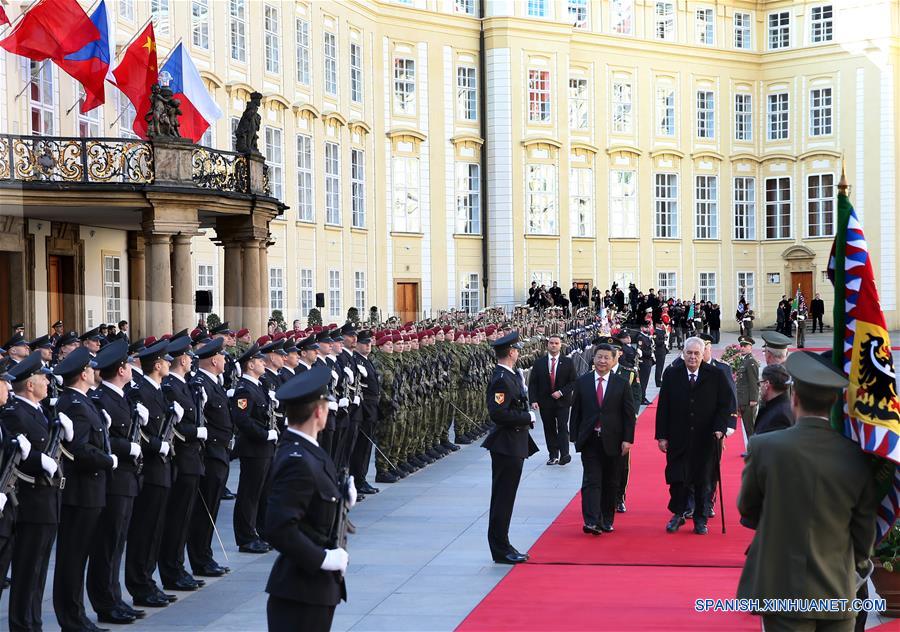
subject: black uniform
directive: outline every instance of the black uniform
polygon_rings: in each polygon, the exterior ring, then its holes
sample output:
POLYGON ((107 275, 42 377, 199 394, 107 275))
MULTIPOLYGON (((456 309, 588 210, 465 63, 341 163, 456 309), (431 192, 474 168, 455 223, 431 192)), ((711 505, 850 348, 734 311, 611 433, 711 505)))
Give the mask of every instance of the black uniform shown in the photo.
POLYGON ((665 367, 665 359, 668 351, 666 337, 666 331, 661 326, 657 326, 654 330, 653 335, 655 366, 655 382, 658 389, 661 385, 663 371, 665 367))
POLYGON ((53 588, 53 603, 58 622, 63 630, 78 629, 92 625, 87 618, 84 606, 84 578, 87 561, 101 512, 106 503, 107 474, 112 471, 113 465, 106 423, 91 398, 77 390, 66 388, 60 395, 57 407, 60 414, 65 414, 73 421, 73 441, 63 444, 73 457, 62 459, 63 471, 66 481, 62 496, 53 588))
POLYGON ((268 629, 272 632, 292 632, 300 628, 313 632, 329 630, 336 605, 346 598, 346 588, 341 572, 321 570, 326 548, 333 548, 331 533, 340 505, 340 496, 335 465, 326 452, 290 428, 279 442, 272 467, 273 475, 267 511, 268 539, 279 554, 273 566, 266 588, 270 596, 267 607, 268 629))
POLYGON ((362 398, 360 409, 361 415, 360 424, 358 429, 368 437, 358 436, 350 459, 350 472, 354 478, 354 482, 357 488, 367 484, 366 479, 372 452, 372 442, 367 438, 373 438, 378 421, 378 403, 381 391, 379 377, 375 368, 370 359, 358 353, 353 353, 359 375, 362 398))
MULTIPOLYGON (((0 578, 6 577, 10 565, 14 542, 14 527, 16 516, 16 508, 8 497, 6 505, 0 515, 0 578)), ((13 458, 14 454, 19 449, 10 443, 12 437, 2 429, 0 424, 0 448, 2 456, 0 464, 5 463, 7 458, 13 458)), ((0 584, 0 597, 2 597, 2 584, 0 584)), ((0 411, 0 421, 2 421, 2 411, 0 411)))
POLYGON ((646 400, 646 392, 649 382, 652 367, 654 363, 653 347, 652 338, 643 332, 637 334, 636 341, 640 350, 638 362, 639 378, 640 376, 642 403, 646 400))
POLYGON ((355 357, 348 349, 343 349, 341 353, 337 356, 337 360, 344 384, 343 396, 348 398, 349 402, 344 417, 339 416, 339 420, 343 419, 343 428, 339 428, 339 440, 336 452, 338 457, 335 463, 339 468, 349 467, 352 453, 356 442, 359 426, 362 421, 362 397, 358 390, 360 375, 355 357))

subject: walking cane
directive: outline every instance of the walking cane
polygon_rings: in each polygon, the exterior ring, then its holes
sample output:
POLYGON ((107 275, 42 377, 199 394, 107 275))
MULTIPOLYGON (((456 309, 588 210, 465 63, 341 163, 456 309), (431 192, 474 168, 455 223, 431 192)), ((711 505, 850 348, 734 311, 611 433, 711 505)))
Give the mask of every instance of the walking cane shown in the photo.
POLYGON ((718 482, 719 499, 720 513, 722 525, 722 534, 726 533, 724 510, 724 496, 722 484, 721 469, 722 445, 725 438, 717 439, 717 453, 716 471, 718 482))

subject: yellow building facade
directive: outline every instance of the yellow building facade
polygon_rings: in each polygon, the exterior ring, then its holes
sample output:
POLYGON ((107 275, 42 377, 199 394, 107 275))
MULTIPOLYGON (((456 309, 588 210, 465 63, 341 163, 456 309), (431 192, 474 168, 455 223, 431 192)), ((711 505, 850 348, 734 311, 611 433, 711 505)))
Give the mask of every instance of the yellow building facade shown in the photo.
MULTIPOLYGON (((834 228, 836 187, 843 161, 863 223, 889 326, 897 327, 897 93, 900 7, 890 0, 849 0, 845 2, 686 2, 682 0, 411 0, 404 2, 217 0, 109 0, 120 48, 152 16, 161 57, 183 40, 224 115, 200 143, 231 150, 233 129, 252 90, 264 94, 259 146, 267 159, 272 192, 290 208, 271 223, 264 292, 288 321, 305 318, 321 293, 325 321, 342 321, 350 306, 410 318, 447 309, 522 304, 531 281, 584 282, 606 289, 612 282, 657 288, 670 296, 715 300, 732 314, 742 293, 767 325, 782 294, 821 292, 830 311, 830 285, 824 276, 834 228)), ((78 99, 77 85, 63 72, 0 52, 0 133, 111 136, 127 135, 133 113, 109 85, 106 105, 86 118, 70 107, 78 99)), ((107 282, 109 257, 119 255, 119 274, 128 277, 125 232, 83 225, 86 326, 128 317, 126 289, 107 282)), ((223 314, 225 256, 211 229, 192 240, 192 288, 213 290, 213 312, 223 314)), ((35 263, 35 327, 43 329, 49 289, 42 260, 35 263)), ((26 230, 33 236, 48 227, 30 218, 26 230)))

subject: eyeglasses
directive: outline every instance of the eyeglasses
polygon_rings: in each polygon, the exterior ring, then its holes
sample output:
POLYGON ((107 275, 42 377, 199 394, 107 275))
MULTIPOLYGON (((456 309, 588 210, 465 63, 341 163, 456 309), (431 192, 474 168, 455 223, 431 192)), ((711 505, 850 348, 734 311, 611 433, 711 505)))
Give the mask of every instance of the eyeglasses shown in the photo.
POLYGON ((762 383, 767 383, 770 381, 768 380, 762 380, 758 381, 758 386, 764 384, 762 383))

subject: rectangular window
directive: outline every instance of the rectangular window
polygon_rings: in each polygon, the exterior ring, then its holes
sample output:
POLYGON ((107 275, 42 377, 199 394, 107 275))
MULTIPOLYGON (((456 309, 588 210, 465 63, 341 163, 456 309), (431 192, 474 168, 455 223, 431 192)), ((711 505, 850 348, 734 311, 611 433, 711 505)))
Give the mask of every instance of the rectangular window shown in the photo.
POLYGON ((571 230, 574 237, 594 237, 594 193, 593 168, 570 168, 569 187, 570 196, 569 201, 571 230))
POLYGON ((738 294, 737 299, 739 304, 742 297, 750 310, 755 304, 755 276, 754 272, 743 272, 739 271, 737 274, 737 286, 738 294))
POLYGON ((366 308, 366 292, 365 271, 356 271, 354 275, 354 304, 361 318, 364 318, 367 313, 366 308))
POLYGON ((340 147, 338 143, 330 142, 325 142, 325 177, 326 215, 325 220, 326 224, 341 225, 340 167, 340 147))
POLYGON ((832 132, 832 88, 822 88, 810 90, 810 136, 819 136, 830 135, 832 132))
POLYGON ((718 199, 717 176, 696 176, 695 189, 695 239, 718 239, 718 199))
POLYGON ((716 272, 699 272, 698 294, 697 298, 700 301, 716 302, 716 272))
POLYGON ((785 239, 791 237, 791 189, 790 178, 782 177, 780 178, 767 178, 765 182, 766 190, 766 220, 766 239, 785 239))
POLYGON ((214 134, 214 127, 210 126, 206 130, 201 137, 200 141, 198 143, 199 145, 212 148, 215 147, 214 134))
POLYGON ((282 199, 283 171, 283 159, 282 130, 273 127, 265 126, 265 151, 266 163, 269 169, 269 178, 272 196, 278 199, 282 199))
POLYGON ((773 50, 786 48, 790 46, 790 11, 783 11, 768 14, 768 41, 769 49, 773 50))
POLYGON ((675 36, 675 7, 673 2, 667 1, 657 1, 655 4, 655 35, 657 39, 664 40, 674 40, 675 36))
POLYGON ((627 134, 632 132, 632 87, 630 83, 626 82, 615 82, 612 89, 613 131, 616 133, 625 133, 627 134))
POLYGON ((308 21, 298 18, 295 23, 296 31, 296 62, 297 82, 301 84, 309 86, 311 84, 310 69, 310 25, 308 21))
POLYGON ((243 63, 247 62, 246 49, 247 13, 246 0, 230 0, 229 6, 230 10, 229 21, 231 58, 236 61, 243 63))
POLYGON ((677 294, 677 277, 676 272, 658 272, 657 289, 657 293, 660 299, 663 300, 670 298, 676 298, 677 294))
POLYGON ((477 83, 476 68, 468 66, 457 66, 457 116, 459 119, 473 121, 477 120, 477 83))
POLYGON ((715 128, 714 93, 710 91, 699 90, 696 95, 697 101, 697 138, 712 139, 715 137, 715 128))
POLYGON ((675 137, 675 127, 676 123, 675 108, 675 89, 667 86, 658 86, 656 90, 656 120, 657 124, 656 133, 658 136, 671 137, 675 137))
POLYGON ((465 14, 470 15, 475 15, 475 0, 455 0, 455 8, 456 12, 465 14))
POLYGON ((674 238, 678 236, 678 174, 666 173, 655 173, 654 202, 655 213, 654 220, 654 237, 659 238, 674 238))
POLYGON ((135 7, 134 0, 119 0, 118 7, 119 5, 119 17, 130 22, 133 22, 135 17, 135 7))
POLYGON ((739 240, 756 240, 756 235, 755 227, 756 223, 755 193, 756 179, 752 177, 735 177, 734 182, 733 193, 734 215, 734 239, 739 240))
POLYGON ((362 103, 363 99, 363 71, 362 48, 360 44, 355 43, 351 43, 350 48, 350 91, 351 101, 355 103, 362 103))
POLYGON ((626 170, 610 170, 610 211, 609 215, 610 223, 610 238, 638 238, 638 218, 636 184, 636 171, 626 170))
POLYGON ((103 257, 104 265, 104 286, 105 314, 106 322, 113 323, 117 323, 122 319, 121 296, 122 287, 121 280, 121 258, 118 256, 107 255, 103 257))
POLYGON ((323 36, 324 77, 324 86, 326 94, 333 95, 337 95, 338 84, 337 81, 337 39, 334 33, 325 32, 323 36))
POLYGON ((750 13, 744 12, 735 12, 733 19, 734 41, 734 48, 744 50, 748 50, 752 48, 752 18, 750 13))
POLYGON ((787 92, 768 95, 767 120, 767 135, 769 141, 787 140, 789 136, 789 96, 787 92))
MULTIPOLYGON (((100 136, 101 120, 100 116, 103 108, 95 108, 84 114, 77 110, 78 132, 79 136, 83 138, 95 138, 100 136)), ((83 88, 77 83, 76 91, 79 95, 80 99, 85 99, 85 94, 83 88)))
POLYGON ((834 233, 834 201, 835 197, 834 186, 834 176, 830 174, 821 174, 808 176, 808 237, 831 237, 834 233))
POLYGON ((192 0, 192 46, 209 51, 210 45, 209 33, 210 29, 209 8, 209 0, 192 0))
POLYGON ((55 127, 56 109, 53 72, 53 64, 46 62, 29 61, 29 68, 31 80, 30 87, 31 131, 32 135, 43 136, 54 136, 56 131, 55 127))
POLYGON ((311 136, 299 134, 297 138, 297 169, 298 191, 298 220, 303 221, 314 221, 313 157, 311 136))
POLYGON ((365 188, 365 156, 363 151, 358 149, 351 149, 351 191, 352 213, 352 226, 356 228, 364 228, 366 223, 365 188))
POLYGON ((169 7, 169 0, 150 0, 150 10, 152 19, 154 26, 155 37, 166 36, 170 35, 169 7))
POLYGON ((240 121, 240 117, 230 117, 230 121, 231 137, 231 151, 236 151, 236 136, 235 134, 240 121))
POLYGON ((588 129, 589 125, 589 99, 588 80, 581 78, 569 78, 569 123, 570 129, 588 129))
POLYGON ((527 220, 526 233, 531 234, 542 234, 553 235, 558 234, 557 172, 555 165, 545 164, 527 164, 526 169, 526 206, 527 220))
POLYGON ((831 4, 811 8, 811 25, 810 42, 815 43, 830 42, 833 38, 833 8, 831 4))
POLYGON ((550 75, 549 71, 539 70, 529 70, 528 90, 529 104, 529 122, 549 123, 551 115, 550 75))
POLYGON ((337 318, 341 316, 341 283, 339 270, 329 270, 329 316, 333 318, 337 318))
POLYGON ((460 303, 460 309, 469 314, 475 314, 479 311, 480 307, 479 275, 476 273, 470 273, 464 277, 464 279, 461 290, 460 303))
POLYGON ((611 28, 612 32, 624 35, 633 35, 634 0, 611 0, 610 10, 611 28))
POLYGON ((265 56, 265 64, 266 72, 277 74, 280 73, 280 36, 279 13, 278 8, 267 4, 264 7, 265 56))
POLYGON ((133 131, 133 125, 136 115, 136 111, 129 99, 119 92, 117 94, 118 111, 122 113, 118 124, 120 137, 134 139, 138 138, 133 131))
POLYGON ((753 137, 752 95, 747 93, 739 93, 735 95, 735 141, 741 141, 748 142, 752 141, 753 137))
POLYGON ((410 232, 415 233, 420 231, 419 160, 415 157, 395 156, 392 162, 392 169, 393 175, 392 182, 393 232, 410 232))
POLYGON ((404 58, 394 58, 394 109, 396 113, 410 116, 415 115, 416 111, 415 94, 415 60, 404 58))
POLYGON ((481 230, 480 219, 480 212, 481 208, 480 197, 481 184, 480 179, 480 167, 479 163, 456 162, 456 232, 462 234, 480 234, 481 230))
POLYGON ((547 0, 527 0, 527 14, 531 17, 546 17, 547 13, 547 0))
POLYGON ((202 290, 212 290, 214 287, 214 268, 212 265, 204 264, 198 264, 197 273, 197 289, 202 290))
POLYGON ((697 44, 710 45, 714 45, 714 32, 715 28, 713 8, 696 9, 696 15, 695 30, 697 44))
POLYGON ((314 296, 313 273, 312 269, 300 268, 299 281, 300 285, 299 289, 301 314, 305 316, 314 306, 314 296))
POLYGON ((275 310, 284 311, 284 303, 283 268, 271 267, 269 272, 270 312, 275 310))
POLYGON ((583 29, 587 29, 589 25, 588 22, 588 4, 587 0, 568 0, 568 23, 572 24, 574 28, 583 29))

